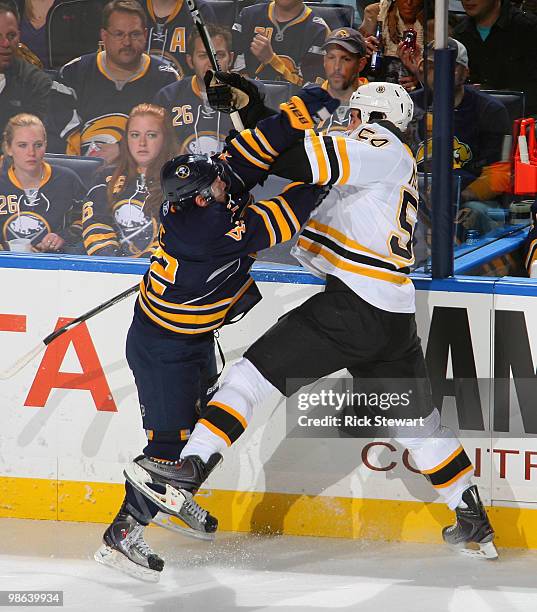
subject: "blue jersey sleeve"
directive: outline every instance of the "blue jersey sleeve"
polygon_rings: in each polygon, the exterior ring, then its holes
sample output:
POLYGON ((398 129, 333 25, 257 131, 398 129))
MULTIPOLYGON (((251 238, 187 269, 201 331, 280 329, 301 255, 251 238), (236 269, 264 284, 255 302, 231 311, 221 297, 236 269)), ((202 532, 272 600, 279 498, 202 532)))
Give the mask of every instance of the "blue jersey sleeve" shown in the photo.
POLYGON ((215 256, 246 256, 261 250, 289 240, 300 231, 301 227, 313 210, 321 201, 324 190, 318 187, 301 183, 290 183, 281 194, 269 199, 251 203, 245 207, 239 219, 235 220, 232 228, 217 239, 213 245, 215 256))

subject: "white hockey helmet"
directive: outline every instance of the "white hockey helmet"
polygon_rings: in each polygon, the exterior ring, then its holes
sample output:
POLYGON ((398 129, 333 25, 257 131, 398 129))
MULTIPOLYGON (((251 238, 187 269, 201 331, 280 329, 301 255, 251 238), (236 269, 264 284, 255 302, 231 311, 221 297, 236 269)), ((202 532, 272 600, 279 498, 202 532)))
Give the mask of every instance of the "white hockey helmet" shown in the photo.
POLYGON ((405 131, 413 116, 414 105, 412 100, 406 90, 401 85, 387 82, 373 82, 361 86, 353 93, 350 99, 350 108, 360 110, 362 123, 369 123, 371 113, 384 113, 385 119, 396 125, 401 131, 405 131))

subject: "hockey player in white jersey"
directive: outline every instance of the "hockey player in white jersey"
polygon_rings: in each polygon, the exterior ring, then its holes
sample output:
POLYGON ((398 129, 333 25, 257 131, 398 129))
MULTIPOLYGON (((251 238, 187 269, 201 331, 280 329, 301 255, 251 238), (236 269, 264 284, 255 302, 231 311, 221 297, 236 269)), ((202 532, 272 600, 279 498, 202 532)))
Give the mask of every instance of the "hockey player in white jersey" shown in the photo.
MULTIPOLYGON (((183 461, 187 456, 206 463, 214 453, 222 453, 242 434, 252 415, 269 395, 277 391, 289 397, 305 385, 346 367, 355 380, 374 379, 385 381, 400 379, 416 381, 412 416, 423 417, 423 426, 411 435, 397 431, 395 437, 408 448, 414 463, 456 515, 455 524, 443 529, 444 541, 465 553, 484 558, 497 558, 493 531, 475 485, 471 481, 474 467, 453 431, 440 425, 440 414, 433 404, 421 344, 416 332, 414 287, 407 274, 413 261, 412 238, 418 207, 416 162, 402 139, 413 112, 413 103, 402 86, 377 82, 363 86, 352 95, 350 133, 345 136, 320 136, 308 129, 303 140, 283 154, 272 166, 272 171, 292 180, 333 186, 323 205, 314 211, 303 230, 293 253, 308 270, 326 280, 325 289, 285 315, 247 350, 242 359, 232 366, 221 387, 202 414, 173 471, 174 485, 184 480, 191 486, 193 477, 183 461)), ((252 131, 237 136, 238 144, 252 142, 252 131)))

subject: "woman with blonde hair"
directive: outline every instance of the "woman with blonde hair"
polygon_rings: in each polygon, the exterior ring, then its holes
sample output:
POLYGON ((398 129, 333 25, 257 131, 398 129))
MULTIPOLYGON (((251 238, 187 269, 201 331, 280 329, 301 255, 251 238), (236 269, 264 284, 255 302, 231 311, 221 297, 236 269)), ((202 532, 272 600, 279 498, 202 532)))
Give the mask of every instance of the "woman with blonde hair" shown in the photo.
POLYGON ((149 257, 157 244, 159 220, 159 210, 163 197, 160 186, 160 170, 165 161, 175 155, 175 141, 170 121, 164 108, 153 104, 143 103, 131 109, 126 126, 125 136, 121 141, 117 165, 105 168, 99 173, 95 185, 89 190, 83 210, 83 237, 87 255, 149 257))
POLYGON ((22 113, 12 117, 8 122, 3 133, 2 148, 4 155, 0 177, 0 216, 1 246, 5 250, 25 245, 23 250, 31 250, 39 252, 76 252, 76 245, 81 241, 81 206, 85 193, 85 189, 77 174, 70 169, 45 162, 47 135, 42 121, 34 115, 22 113))

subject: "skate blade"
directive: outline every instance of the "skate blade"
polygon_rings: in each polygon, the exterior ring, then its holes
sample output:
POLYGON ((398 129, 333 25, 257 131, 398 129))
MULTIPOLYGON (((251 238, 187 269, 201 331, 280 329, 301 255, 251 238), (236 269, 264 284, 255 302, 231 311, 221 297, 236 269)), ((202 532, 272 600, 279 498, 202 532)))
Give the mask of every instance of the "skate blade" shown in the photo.
POLYGON ((463 543, 459 545, 450 545, 451 548, 463 555, 481 559, 494 560, 498 558, 498 553, 496 548, 492 541, 491 542, 477 543, 471 543, 476 547, 472 548, 468 548, 468 545, 463 543))
POLYGON ((125 468, 123 473, 125 477, 136 489, 142 493, 157 505, 160 509, 169 514, 180 517, 179 513, 183 504, 187 500, 181 491, 174 488, 167 484, 165 485, 166 493, 160 493, 150 488, 147 484, 153 482, 151 475, 143 468, 134 462, 130 462, 125 468))
POLYGON ((99 563, 116 569, 124 573, 141 581, 155 583, 159 581, 161 572, 141 566, 131 561, 120 552, 111 548, 104 543, 94 555, 94 559, 99 563))
POLYGON ((169 530, 189 537, 206 541, 214 541, 215 537, 215 533, 209 533, 193 529, 189 527, 178 518, 162 512, 160 512, 151 520, 154 524, 169 530))

